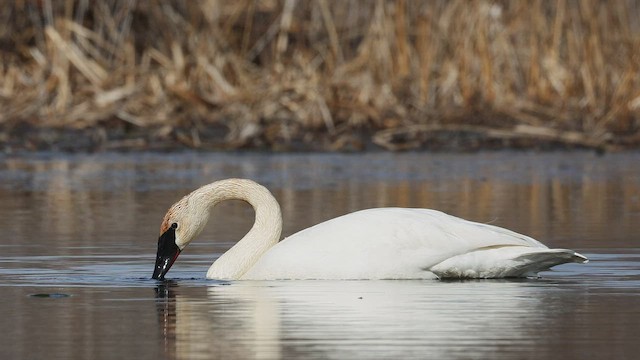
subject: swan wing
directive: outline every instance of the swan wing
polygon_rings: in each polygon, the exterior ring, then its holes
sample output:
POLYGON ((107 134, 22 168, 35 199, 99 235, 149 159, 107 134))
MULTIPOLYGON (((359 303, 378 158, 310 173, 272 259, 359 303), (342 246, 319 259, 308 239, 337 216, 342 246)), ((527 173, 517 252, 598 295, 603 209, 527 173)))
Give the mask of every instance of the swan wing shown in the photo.
MULTIPOLYGON (((495 252, 496 259, 490 261, 497 262, 500 256, 522 256, 528 252, 543 252, 549 250, 546 246, 527 236, 495 226, 468 221, 435 210, 398 208, 376 208, 351 213, 316 225, 289 236, 265 253, 242 278, 247 279, 422 279, 442 277, 447 260, 482 250, 509 248, 519 248, 515 255, 505 251, 495 252), (433 269, 439 263, 441 268, 433 269)), ((457 267, 460 262, 453 262, 457 267)))

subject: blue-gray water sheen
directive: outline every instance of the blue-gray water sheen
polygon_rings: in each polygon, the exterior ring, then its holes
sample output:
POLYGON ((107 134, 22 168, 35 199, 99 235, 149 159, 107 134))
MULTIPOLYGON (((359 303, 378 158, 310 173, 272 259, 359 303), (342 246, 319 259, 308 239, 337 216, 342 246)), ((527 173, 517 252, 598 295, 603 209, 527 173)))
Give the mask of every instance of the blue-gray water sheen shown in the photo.
POLYGON ((0 157, 0 326, 0 359, 305 359, 588 358, 633 359, 640 353, 640 174, 640 153, 596 154, 585 152, 553 153, 491 152, 475 154, 383 153, 353 154, 204 154, 200 153, 67 155, 45 154, 0 157), (179 198, 202 184, 229 177, 251 178, 270 188, 282 206, 285 236, 322 221, 363 208, 387 206, 429 207, 475 221, 490 223, 533 236, 549 246, 574 249, 590 257, 590 263, 562 265, 536 279, 457 281, 247 281, 223 282, 204 279, 208 265, 249 230, 253 220, 252 207, 235 200, 217 206, 203 235, 183 252, 163 283, 151 280, 160 223, 166 209, 179 198))

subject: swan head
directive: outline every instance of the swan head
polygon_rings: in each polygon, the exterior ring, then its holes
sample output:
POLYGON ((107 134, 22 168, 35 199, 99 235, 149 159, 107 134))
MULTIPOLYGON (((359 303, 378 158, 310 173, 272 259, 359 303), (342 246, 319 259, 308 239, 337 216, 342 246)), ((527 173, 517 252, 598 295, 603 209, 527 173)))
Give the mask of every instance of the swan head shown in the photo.
POLYGON ((173 264, 183 249, 195 238, 200 234, 205 226, 209 216, 209 207, 202 206, 202 202, 192 196, 188 195, 170 207, 165 216, 161 225, 157 251, 156 261, 152 278, 162 280, 173 264))

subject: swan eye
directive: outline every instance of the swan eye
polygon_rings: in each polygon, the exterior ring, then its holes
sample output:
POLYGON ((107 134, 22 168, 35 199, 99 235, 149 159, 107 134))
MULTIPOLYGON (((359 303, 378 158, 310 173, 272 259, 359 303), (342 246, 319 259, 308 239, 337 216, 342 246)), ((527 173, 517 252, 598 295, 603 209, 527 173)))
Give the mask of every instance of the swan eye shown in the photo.
POLYGON ((177 229, 178 225, 177 223, 172 223, 171 226, 172 229, 177 229))

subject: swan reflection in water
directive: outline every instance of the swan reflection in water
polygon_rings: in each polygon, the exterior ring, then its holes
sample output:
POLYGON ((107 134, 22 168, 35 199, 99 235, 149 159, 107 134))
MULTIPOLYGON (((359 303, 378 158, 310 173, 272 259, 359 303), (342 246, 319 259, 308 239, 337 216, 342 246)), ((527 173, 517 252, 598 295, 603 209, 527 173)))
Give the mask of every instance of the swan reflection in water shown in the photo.
POLYGON ((207 287, 181 286, 174 281, 158 286, 158 310, 168 354, 173 357, 218 357, 248 359, 293 357, 350 358, 417 358, 459 355, 486 358, 516 347, 534 351, 537 332, 546 331, 563 322, 563 314, 581 306, 575 294, 564 297, 556 295, 571 290, 547 280, 524 280, 457 281, 448 282, 416 281, 247 281, 227 283, 216 282, 207 287))
POLYGON ((176 281, 167 281, 156 287, 158 318, 160 322, 165 351, 169 358, 197 358, 201 356, 207 358, 251 359, 272 358, 280 358, 281 338, 279 329, 280 321, 280 311, 277 299, 270 295, 266 288, 255 286, 238 286, 220 283, 206 287, 181 287, 176 281))

